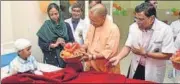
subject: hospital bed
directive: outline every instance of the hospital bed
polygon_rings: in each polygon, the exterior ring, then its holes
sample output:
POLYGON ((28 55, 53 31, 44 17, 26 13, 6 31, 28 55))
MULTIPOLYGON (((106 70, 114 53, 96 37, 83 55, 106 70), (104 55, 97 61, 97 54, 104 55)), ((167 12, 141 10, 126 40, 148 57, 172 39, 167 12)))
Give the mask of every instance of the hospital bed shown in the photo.
MULTIPOLYGON (((2 55, 1 58, 1 80, 6 77, 11 76, 8 74, 9 64, 17 55, 16 53, 10 53, 8 54, 2 55)), ((50 72, 59 70, 63 69, 49 64, 39 63, 38 62, 38 67, 39 67, 41 71, 46 72, 50 72)))

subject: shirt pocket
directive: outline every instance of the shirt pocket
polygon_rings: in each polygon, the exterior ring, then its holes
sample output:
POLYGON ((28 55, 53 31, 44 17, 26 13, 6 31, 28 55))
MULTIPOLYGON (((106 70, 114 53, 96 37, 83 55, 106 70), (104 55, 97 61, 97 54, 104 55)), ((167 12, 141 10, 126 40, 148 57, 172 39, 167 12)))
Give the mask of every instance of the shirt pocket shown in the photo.
POLYGON ((162 48, 161 50, 162 46, 162 41, 161 40, 157 40, 153 42, 153 50, 152 48, 153 52, 161 52, 162 48))

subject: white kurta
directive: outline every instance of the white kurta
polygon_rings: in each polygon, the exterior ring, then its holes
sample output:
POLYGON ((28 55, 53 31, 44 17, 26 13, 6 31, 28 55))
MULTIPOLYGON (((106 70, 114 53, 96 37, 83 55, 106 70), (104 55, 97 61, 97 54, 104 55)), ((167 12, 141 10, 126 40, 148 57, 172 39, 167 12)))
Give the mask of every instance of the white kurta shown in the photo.
POLYGON ((74 30, 72 22, 72 18, 68 18, 70 19, 66 19, 65 22, 69 23, 70 26, 74 37, 75 41, 81 44, 83 44, 83 42, 85 41, 87 30, 88 32, 88 27, 87 29, 86 24, 84 20, 80 19, 80 20, 77 25, 76 29, 74 30), (80 37, 80 33, 82 33, 82 37, 80 37))
MULTIPOLYGON (((161 51, 159 52, 168 53, 174 53, 175 51, 173 39, 173 34, 171 30, 170 26, 169 26, 162 22, 156 19, 152 27, 153 33, 148 46, 146 50, 149 52, 154 52, 154 50, 158 48, 161 51)), ((145 57, 145 80, 152 81, 160 83, 162 83, 164 78, 166 65, 166 60, 160 60, 147 57, 146 59, 145 57)), ((130 26, 128 38, 125 45, 130 47, 135 46, 133 47, 139 48, 139 44, 142 44, 142 32, 138 27, 137 23, 134 23, 130 26)), ((140 61, 141 56, 137 55, 133 53, 133 57, 131 63, 130 75, 128 76, 131 78, 133 78, 135 72, 140 61)))

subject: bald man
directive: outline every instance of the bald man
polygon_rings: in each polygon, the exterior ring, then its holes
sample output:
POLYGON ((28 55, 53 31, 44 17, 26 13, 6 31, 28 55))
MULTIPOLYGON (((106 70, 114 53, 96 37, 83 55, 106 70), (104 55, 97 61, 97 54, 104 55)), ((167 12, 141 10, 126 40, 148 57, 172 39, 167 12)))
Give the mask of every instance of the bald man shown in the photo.
POLYGON ((107 13, 107 10, 104 5, 100 4, 98 4, 91 8, 89 15, 91 24, 89 29, 87 33, 87 37, 86 38, 85 43, 83 46, 83 47, 86 51, 90 60, 87 61, 86 64, 85 70, 87 71, 89 70, 93 70, 101 72, 116 73, 120 73, 120 65, 118 65, 112 68, 107 68, 109 67, 105 65, 107 64, 107 59, 113 56, 117 55, 118 51, 119 51, 119 47, 120 35, 119 28, 111 21, 106 17, 107 13))
POLYGON ((97 4, 101 4, 101 0, 89 0, 89 8, 91 8, 97 4))

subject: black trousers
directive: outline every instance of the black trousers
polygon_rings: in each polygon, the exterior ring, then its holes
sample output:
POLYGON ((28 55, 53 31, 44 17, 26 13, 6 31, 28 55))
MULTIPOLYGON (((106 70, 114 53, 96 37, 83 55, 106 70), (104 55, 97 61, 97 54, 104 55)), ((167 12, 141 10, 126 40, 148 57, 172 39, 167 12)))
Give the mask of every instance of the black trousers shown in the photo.
MULTIPOLYGON (((138 65, 138 66, 133 77, 133 79, 136 79, 145 80, 145 67, 139 64, 138 65)), ((127 78, 129 78, 130 70, 131 64, 128 71, 128 75, 127 78)))

